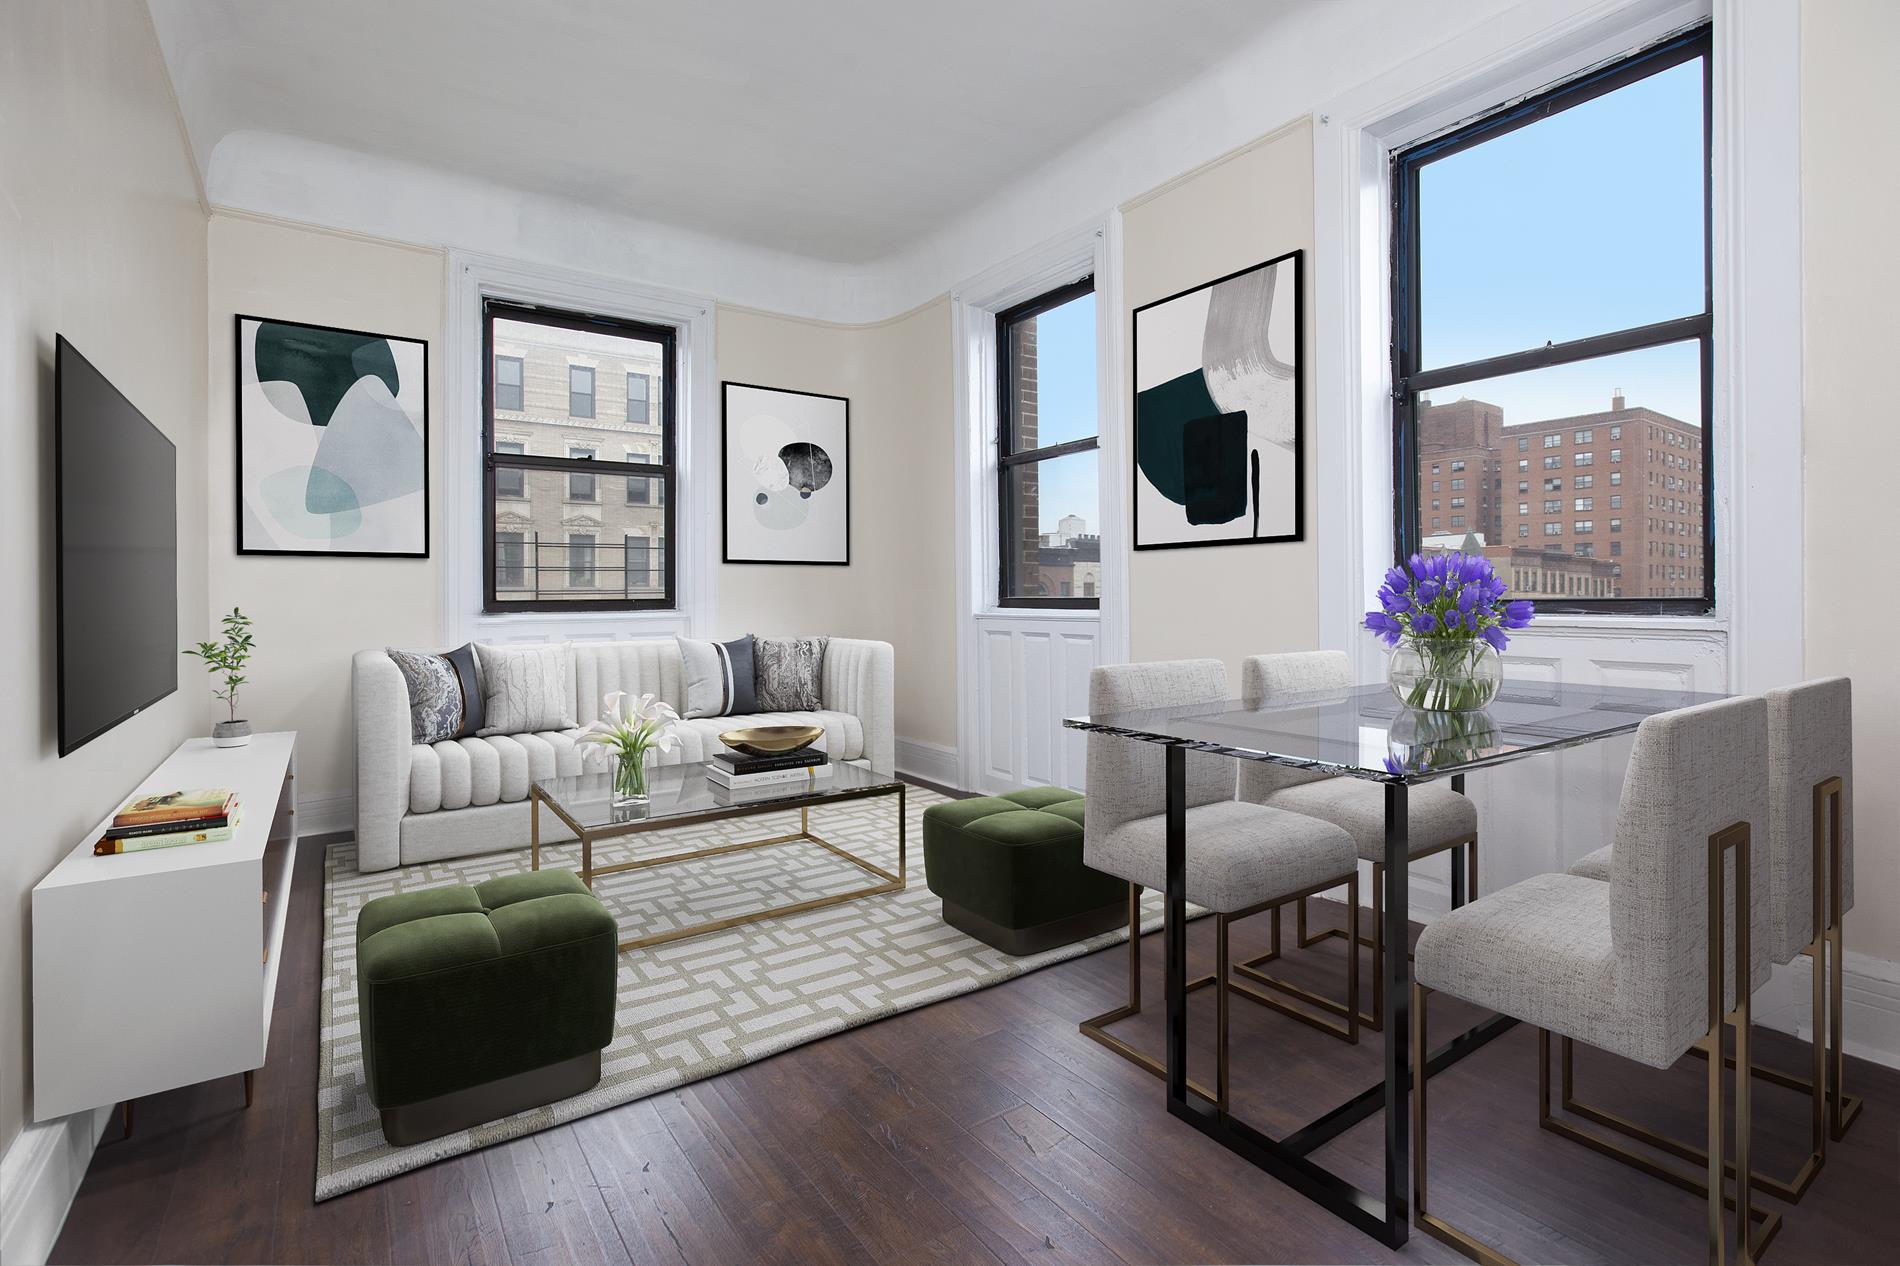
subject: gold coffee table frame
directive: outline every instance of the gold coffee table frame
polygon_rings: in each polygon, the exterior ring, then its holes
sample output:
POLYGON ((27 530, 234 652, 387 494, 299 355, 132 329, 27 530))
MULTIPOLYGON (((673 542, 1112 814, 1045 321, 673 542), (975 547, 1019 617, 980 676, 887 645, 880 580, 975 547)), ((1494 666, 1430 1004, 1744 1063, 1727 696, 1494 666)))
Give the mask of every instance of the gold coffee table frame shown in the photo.
POLYGON ((581 879, 591 892, 596 877, 738 852, 801 842, 813 843, 878 878, 878 883, 840 893, 776 906, 619 942, 620 951, 644 948, 757 922, 768 918, 799 913, 906 888, 907 876, 906 786, 901 783, 840 791, 824 789, 814 780, 807 783, 805 799, 767 800, 752 804, 725 805, 655 818, 643 818, 584 827, 535 781, 531 783, 531 870, 541 869, 540 809, 544 804, 576 834, 581 846, 581 879), (801 823, 797 832, 595 867, 592 851, 597 841, 742 817, 789 812, 796 807, 801 823), (811 832, 809 817, 812 804, 828 804, 891 795, 897 799, 899 865, 895 874, 811 832))

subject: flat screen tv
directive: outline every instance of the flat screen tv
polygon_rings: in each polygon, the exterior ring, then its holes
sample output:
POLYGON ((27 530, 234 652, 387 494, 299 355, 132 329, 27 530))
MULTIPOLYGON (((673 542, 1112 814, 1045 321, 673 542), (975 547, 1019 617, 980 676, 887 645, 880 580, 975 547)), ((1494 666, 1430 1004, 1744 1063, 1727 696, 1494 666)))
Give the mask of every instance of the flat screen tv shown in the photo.
POLYGON ((177 690, 177 535, 175 446, 62 335, 56 343, 55 404, 58 738, 63 757, 177 690))

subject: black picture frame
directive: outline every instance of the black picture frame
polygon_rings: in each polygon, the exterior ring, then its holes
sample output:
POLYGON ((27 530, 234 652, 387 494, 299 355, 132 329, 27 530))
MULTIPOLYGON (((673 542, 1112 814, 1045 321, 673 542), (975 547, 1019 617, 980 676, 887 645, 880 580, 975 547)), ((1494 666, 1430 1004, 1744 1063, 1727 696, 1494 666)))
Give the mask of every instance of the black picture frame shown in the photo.
POLYGON ((721 380, 721 448, 720 485, 722 540, 722 563, 729 565, 813 566, 849 566, 851 559, 851 494, 852 472, 850 456, 850 401, 848 397, 829 393, 797 390, 734 380, 721 380), (842 405, 844 441, 844 558, 823 560, 733 557, 731 522, 731 392, 733 388, 834 401, 842 405))
POLYGON ((1138 551, 1199 548, 1303 542, 1306 538, 1306 337, 1303 248, 1297 248, 1133 308, 1130 315, 1130 519, 1132 549, 1138 551), (1255 272, 1290 263, 1293 275, 1294 353, 1293 527, 1291 532, 1210 540, 1144 542, 1141 535, 1139 423, 1140 316, 1144 313, 1255 272))
POLYGON ((235 552, 241 556, 341 558, 426 559, 432 555, 432 486, 430 476, 430 444, 431 410, 429 374, 429 343, 425 339, 235 312, 233 319, 233 385, 234 465, 233 476, 235 552), (245 321, 286 326, 416 345, 420 349, 422 369, 421 459, 422 471, 422 548, 418 551, 337 550, 280 549, 246 546, 244 534, 244 408, 243 353, 245 321))

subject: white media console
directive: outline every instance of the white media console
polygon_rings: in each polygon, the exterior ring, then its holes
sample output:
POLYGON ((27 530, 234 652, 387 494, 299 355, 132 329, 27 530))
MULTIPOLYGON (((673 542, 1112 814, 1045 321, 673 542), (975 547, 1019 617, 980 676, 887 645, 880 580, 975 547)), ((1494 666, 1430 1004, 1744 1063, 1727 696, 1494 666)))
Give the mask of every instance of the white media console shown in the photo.
POLYGON ((214 1078, 253 1071, 265 1061, 297 843, 294 731, 257 734, 245 748, 218 748, 207 738, 188 740, 138 787, 135 794, 215 787, 236 789, 241 801, 240 823, 229 840, 102 857, 92 852, 110 819, 83 839, 32 891, 33 1118, 43 1121, 214 1078))

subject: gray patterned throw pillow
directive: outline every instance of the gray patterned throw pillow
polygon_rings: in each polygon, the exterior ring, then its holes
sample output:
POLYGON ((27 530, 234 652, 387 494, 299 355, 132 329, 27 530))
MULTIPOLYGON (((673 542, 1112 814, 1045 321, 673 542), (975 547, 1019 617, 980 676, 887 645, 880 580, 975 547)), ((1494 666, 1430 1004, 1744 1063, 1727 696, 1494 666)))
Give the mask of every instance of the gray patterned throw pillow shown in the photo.
POLYGON ((410 702, 412 743, 427 744, 473 735, 482 725, 483 710, 480 692, 476 689, 472 647, 465 646, 444 654, 387 649, 387 653, 404 675, 410 702))
POLYGON ((763 712, 814 711, 822 708, 822 668, 826 642, 825 638, 771 640, 754 638, 754 652, 758 706, 763 712))

